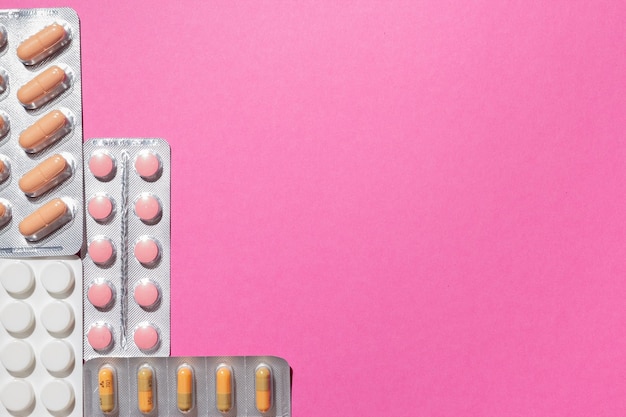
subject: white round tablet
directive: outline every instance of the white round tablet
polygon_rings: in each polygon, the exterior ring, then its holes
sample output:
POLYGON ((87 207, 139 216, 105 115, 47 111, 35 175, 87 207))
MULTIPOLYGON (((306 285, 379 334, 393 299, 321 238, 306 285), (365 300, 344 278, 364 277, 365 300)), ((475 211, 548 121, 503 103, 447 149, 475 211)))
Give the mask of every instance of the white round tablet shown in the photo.
POLYGON ((11 296, 19 298, 28 294, 32 289, 35 284, 34 274, 31 268, 24 261, 15 261, 7 264, 0 272, 0 281, 5 289, 11 296))
POLYGON ((18 415, 23 414, 32 407, 33 407, 35 399, 33 388, 29 383, 22 379, 16 379, 5 385, 0 393, 0 400, 9 412, 18 415))
POLYGON ((0 352, 0 360, 9 373, 21 375, 31 369, 35 361, 35 358, 33 350, 29 343, 21 340, 13 340, 6 345, 0 352))
POLYGON ((50 373, 56 376, 66 376, 72 371, 75 357, 73 348, 66 342, 62 340, 53 340, 46 344, 41 351, 40 357, 43 365, 50 373))
POLYGON ((15 301, 6 305, 0 313, 0 320, 7 331, 17 337, 21 337, 23 334, 28 332, 34 325, 34 315, 32 309, 27 303, 20 301, 15 301))
POLYGON ((66 302, 60 301, 55 301, 45 306, 42 310, 41 317, 41 321, 44 327, 54 336, 59 336, 64 337, 73 329, 74 321, 74 313, 71 307, 66 302))
POLYGON ((42 269, 40 278, 44 287, 52 296, 59 297, 63 297, 69 295, 68 293, 73 289, 74 283, 74 276, 73 271, 69 268, 67 264, 61 261, 53 261, 48 264, 42 269))
POLYGON ((63 380, 55 379, 44 386, 41 392, 41 400, 44 406, 51 414, 56 415, 68 412, 74 404, 74 390, 70 384, 63 380))

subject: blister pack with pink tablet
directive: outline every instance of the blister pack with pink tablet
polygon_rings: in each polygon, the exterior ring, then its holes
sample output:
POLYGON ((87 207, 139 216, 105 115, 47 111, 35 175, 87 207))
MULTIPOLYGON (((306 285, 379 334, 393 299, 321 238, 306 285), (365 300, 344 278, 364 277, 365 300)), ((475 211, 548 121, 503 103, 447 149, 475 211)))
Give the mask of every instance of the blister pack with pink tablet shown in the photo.
POLYGON ((170 146, 162 139, 95 139, 84 143, 86 229, 87 253, 84 259, 84 359, 103 355, 124 356, 169 355, 170 341, 170 146))
POLYGON ((83 245, 83 209, 82 114, 80 29, 78 17, 74 10, 65 8, 0 10, 0 257, 31 257, 76 255, 83 245))
POLYGON ((82 343, 82 265, 79 257, 57 257, 53 258, 24 258, 0 259, 0 416, 73 417, 82 416, 82 404, 83 392, 82 377, 83 363, 81 351, 82 343))

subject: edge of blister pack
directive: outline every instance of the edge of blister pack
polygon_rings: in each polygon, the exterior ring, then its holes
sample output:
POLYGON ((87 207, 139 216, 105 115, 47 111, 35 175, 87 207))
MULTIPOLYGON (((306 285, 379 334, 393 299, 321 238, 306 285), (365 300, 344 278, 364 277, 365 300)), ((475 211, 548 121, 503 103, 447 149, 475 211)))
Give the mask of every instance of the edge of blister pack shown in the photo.
POLYGON ((0 115, 6 116, 8 129, 0 138, 0 158, 10 163, 9 177, 0 181, 0 196, 11 204, 11 217, 0 222, 0 258, 76 255, 81 251, 84 236, 82 151, 83 137, 80 21, 77 12, 69 7, 56 8, 20 9, 0 10, 0 37, 4 37, 6 43, 0 46, 0 71, 7 75, 4 91, 0 92, 0 115), (68 177, 59 182, 51 189, 30 197, 20 190, 18 184, 21 177, 40 163, 55 154, 70 155, 75 168, 68 177), (66 34, 58 44, 35 59, 25 63, 17 56, 17 48, 26 40, 55 22, 66 30, 66 34), (65 77, 55 90, 25 107, 18 98, 17 94, 20 89, 35 77, 53 66, 65 69, 65 77), (20 137, 29 128, 33 128, 43 117, 57 110, 61 111, 66 119, 58 132, 50 133, 53 137, 34 151, 20 147, 20 137), (66 211, 50 224, 33 233, 21 234, 18 225, 41 207, 58 198, 67 204, 66 211))
POLYGON ((101 357, 88 360, 84 365, 83 377, 84 385, 84 415, 96 417, 139 417, 156 415, 190 417, 291 417, 291 369, 286 360, 273 356, 217 356, 213 357, 135 357, 131 358, 115 357, 101 357), (271 388, 271 407, 265 412, 259 411, 256 406, 255 372, 261 364, 267 367, 272 371, 271 388), (217 409, 217 399, 216 371, 221 367, 227 367, 232 373, 232 407, 227 411, 222 412, 217 409), (142 366, 148 366, 152 373, 151 396, 153 403, 153 410, 147 413, 140 412, 138 405, 139 395, 138 372, 142 366), (115 407, 111 412, 104 412, 101 407, 101 396, 104 392, 99 389, 99 371, 104 367, 110 367, 115 373, 113 384, 115 407), (189 399, 181 400, 177 377, 182 365, 192 370, 192 407, 185 411, 181 411, 180 403, 189 399))

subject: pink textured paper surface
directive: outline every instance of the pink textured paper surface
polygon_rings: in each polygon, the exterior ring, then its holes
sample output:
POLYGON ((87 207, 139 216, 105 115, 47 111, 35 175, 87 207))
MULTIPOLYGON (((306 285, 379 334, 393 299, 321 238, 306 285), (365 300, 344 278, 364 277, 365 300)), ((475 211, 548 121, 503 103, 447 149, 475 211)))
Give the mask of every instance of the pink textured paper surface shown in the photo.
MULTIPOLYGON (((622 1, 417 1, 305 2, 70 2, 82 18, 84 130, 87 138, 109 136, 159 136, 171 142, 173 156, 172 201, 172 355, 275 355, 287 358, 293 369, 293 411, 295 416, 617 416, 626 414, 626 183, 626 53, 626 3, 622 1)), ((30 1, 9 1, 4 7, 53 5, 30 1)))

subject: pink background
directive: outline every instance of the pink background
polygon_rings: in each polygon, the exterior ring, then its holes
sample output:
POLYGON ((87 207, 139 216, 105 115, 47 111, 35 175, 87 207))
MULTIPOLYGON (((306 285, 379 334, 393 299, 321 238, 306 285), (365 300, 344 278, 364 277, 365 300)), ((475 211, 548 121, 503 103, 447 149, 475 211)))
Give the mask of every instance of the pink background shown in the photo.
MULTIPOLYGON (((173 157, 172 202, 172 355, 275 355, 287 358, 293 369, 293 411, 295 416, 617 416, 626 414, 626 244, 626 145, 626 1, 489 1, 423 0, 419 1, 289 2, 67 1, 82 17, 85 137, 160 136, 171 142, 173 157)), ((2 7, 52 6, 59 2, 9 0, 2 7)))

